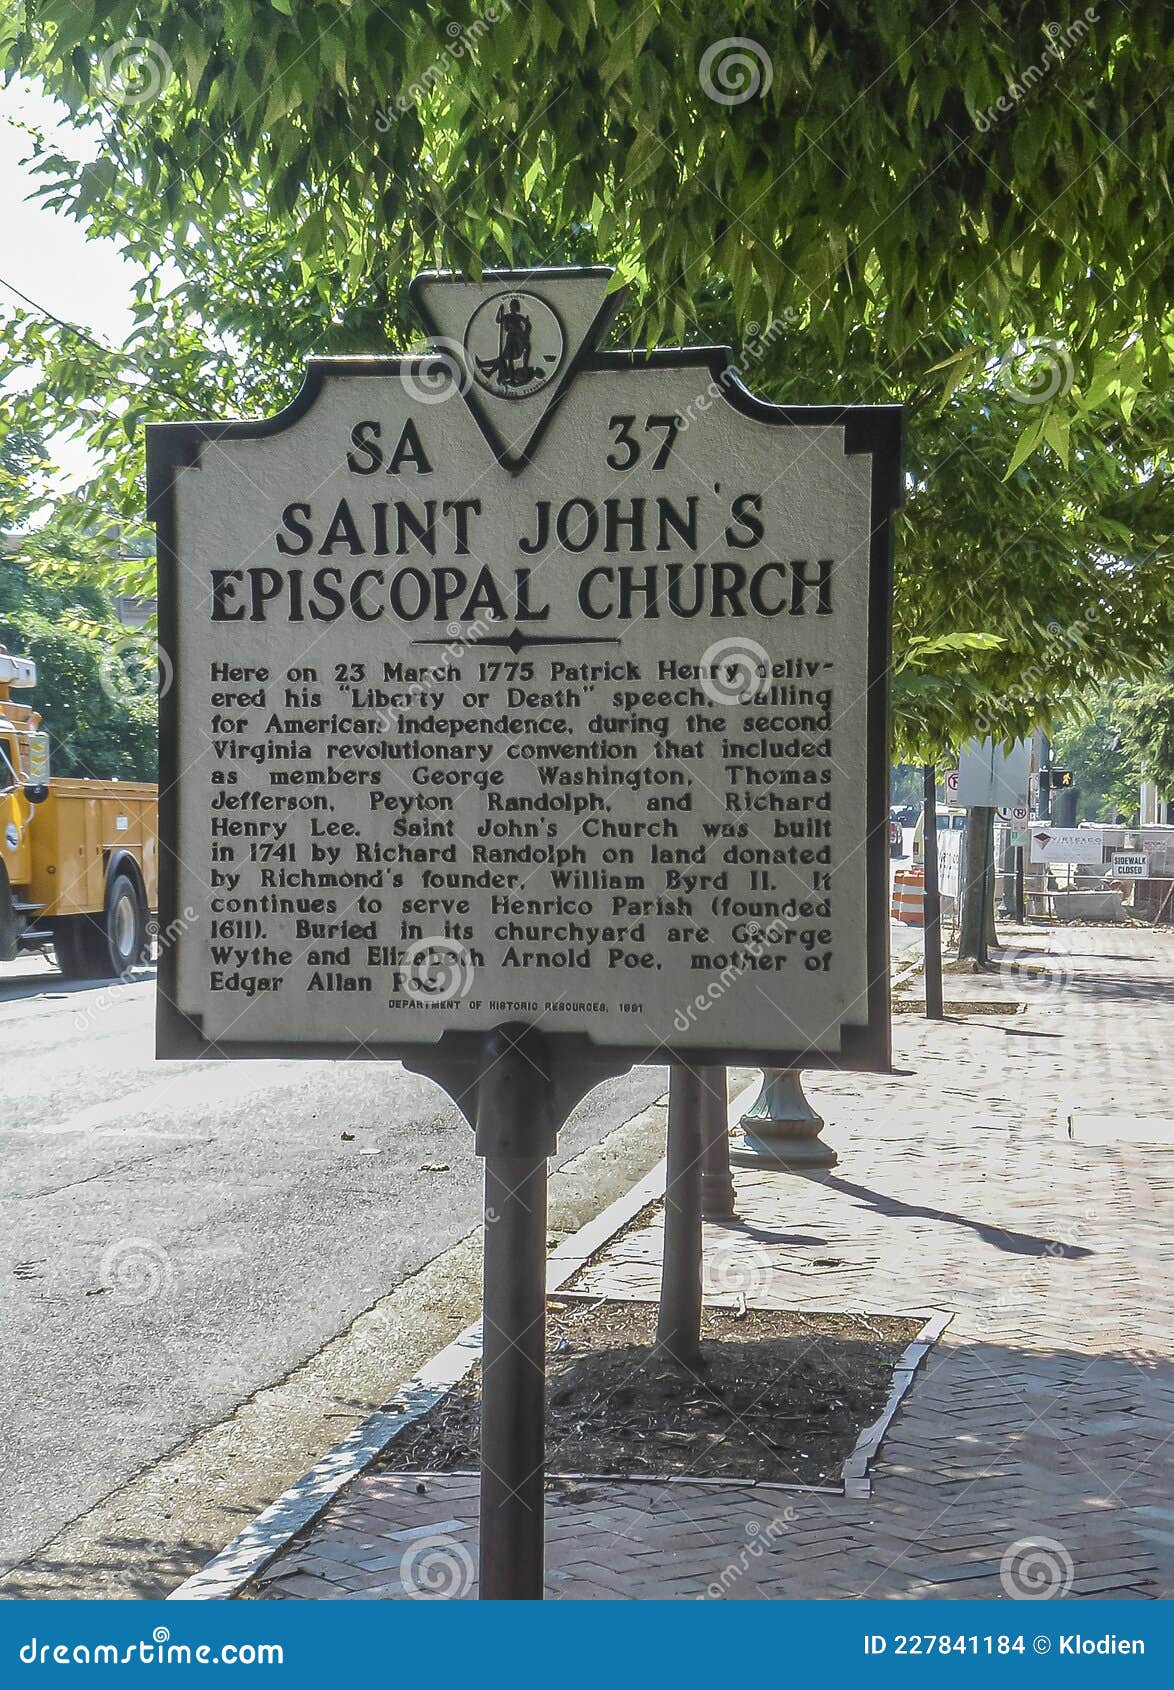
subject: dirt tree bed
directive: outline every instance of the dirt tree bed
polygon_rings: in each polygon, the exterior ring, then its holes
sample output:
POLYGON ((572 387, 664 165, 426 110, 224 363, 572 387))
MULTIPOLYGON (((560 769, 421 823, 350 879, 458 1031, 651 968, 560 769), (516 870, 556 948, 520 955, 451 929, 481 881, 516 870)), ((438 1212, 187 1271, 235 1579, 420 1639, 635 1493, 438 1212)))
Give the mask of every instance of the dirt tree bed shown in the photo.
MULTIPOLYGON (((547 1468, 549 1473, 729 1477, 815 1484, 835 1481, 862 1428, 875 1421, 888 1396, 894 1364, 923 1324, 917 1318, 707 1308, 703 1326, 703 1368, 682 1372, 654 1347, 656 1306, 623 1302, 587 1303, 553 1297, 548 1311, 547 1468)), ((379 1465, 401 1471, 473 1470, 478 1465, 480 1367, 387 1447, 379 1465)))

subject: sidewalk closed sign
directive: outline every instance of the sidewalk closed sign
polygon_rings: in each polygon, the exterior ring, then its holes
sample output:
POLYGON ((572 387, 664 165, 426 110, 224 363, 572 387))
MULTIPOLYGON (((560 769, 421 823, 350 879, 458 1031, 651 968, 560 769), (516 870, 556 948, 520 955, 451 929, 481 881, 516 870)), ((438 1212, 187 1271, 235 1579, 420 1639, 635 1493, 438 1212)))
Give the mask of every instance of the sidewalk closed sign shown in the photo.
POLYGON ((315 360, 289 408, 260 422, 156 425, 149 430, 151 508, 159 530, 161 636, 177 678, 162 703, 164 888, 160 1045, 162 1054, 388 1055, 518 1022, 655 1061, 668 1054, 883 1068, 887 1059, 886 671, 889 635, 889 519, 899 491, 899 412, 888 407, 777 408, 750 396, 719 349, 640 354, 599 350, 615 301, 606 270, 419 277, 412 292, 436 350, 418 356, 315 360))
POLYGON ((1115 851, 1112 855, 1112 876, 1118 879, 1145 879, 1149 877, 1150 865, 1148 855, 1144 853, 1115 851))

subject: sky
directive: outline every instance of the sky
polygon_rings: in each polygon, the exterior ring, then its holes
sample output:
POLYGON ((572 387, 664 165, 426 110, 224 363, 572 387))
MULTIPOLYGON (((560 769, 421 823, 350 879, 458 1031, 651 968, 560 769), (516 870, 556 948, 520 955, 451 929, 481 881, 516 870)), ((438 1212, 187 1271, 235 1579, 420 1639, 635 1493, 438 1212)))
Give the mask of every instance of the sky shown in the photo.
MULTIPOLYGON (((63 150, 74 156, 80 151, 78 137, 57 121, 64 108, 25 82, 16 81, 0 91, 0 282, 12 284, 54 314, 83 327, 108 344, 121 344, 130 330, 130 290, 136 273, 109 241, 87 241, 83 227, 71 218, 27 201, 38 180, 19 162, 32 150, 29 136, 17 125, 26 121, 63 136, 63 150)), ((52 441, 54 455, 68 480, 86 476, 91 466, 85 450, 61 436, 52 441)), ((21 304, 7 287, 0 284, 0 312, 21 304)))

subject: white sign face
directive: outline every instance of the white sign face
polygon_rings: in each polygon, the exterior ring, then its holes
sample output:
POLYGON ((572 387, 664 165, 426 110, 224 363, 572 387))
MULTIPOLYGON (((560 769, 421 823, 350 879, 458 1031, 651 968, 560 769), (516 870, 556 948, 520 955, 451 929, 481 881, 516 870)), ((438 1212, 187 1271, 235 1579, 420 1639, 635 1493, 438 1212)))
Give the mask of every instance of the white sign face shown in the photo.
POLYGON ((996 812, 996 822, 1019 828, 1023 827, 1028 821, 1028 811, 1026 805, 1009 807, 999 807, 996 812))
POLYGON ((1114 851, 1112 855, 1112 876, 1118 879, 1149 879, 1150 866, 1149 857, 1143 853, 1114 851))
POLYGON ((1031 742, 1017 741, 1009 753, 991 740, 967 742, 959 753, 957 797, 952 801, 963 807, 1026 808, 1031 742))
POLYGON ((1038 823, 1032 829, 1030 835, 1030 859, 1032 863, 1101 864, 1103 857, 1103 843, 1100 828, 1058 828, 1046 823, 1038 823))
POLYGON ((944 896, 957 897, 959 890, 961 850, 963 833, 954 829, 938 831, 938 868, 939 890, 944 896))
POLYGON ((422 298, 446 329, 444 358, 319 361, 290 411, 262 425, 166 425, 150 430, 153 510, 160 525, 162 631, 177 677, 163 708, 165 874, 160 927, 186 912, 161 970, 160 1050, 389 1054, 518 1022, 652 1059, 667 1052, 799 1052, 866 1066, 884 1060, 887 752, 883 739, 888 512, 898 493, 893 410, 779 412, 720 379, 724 356, 682 353, 644 360, 591 352, 607 276, 531 272, 524 281, 427 282, 422 298))
POLYGON ((957 770, 947 772, 944 781, 944 799, 947 807, 959 807, 958 797, 959 789, 959 774, 957 770))

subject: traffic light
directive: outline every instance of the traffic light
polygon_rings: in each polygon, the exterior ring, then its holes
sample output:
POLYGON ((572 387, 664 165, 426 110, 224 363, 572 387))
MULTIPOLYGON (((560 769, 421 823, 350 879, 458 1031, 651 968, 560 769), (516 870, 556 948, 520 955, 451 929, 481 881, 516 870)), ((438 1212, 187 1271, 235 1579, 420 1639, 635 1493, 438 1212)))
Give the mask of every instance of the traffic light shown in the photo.
POLYGON ((1050 777, 1050 786, 1052 791, 1071 788, 1075 786, 1074 772, 1069 769, 1059 769, 1054 767, 1049 771, 1050 777))

